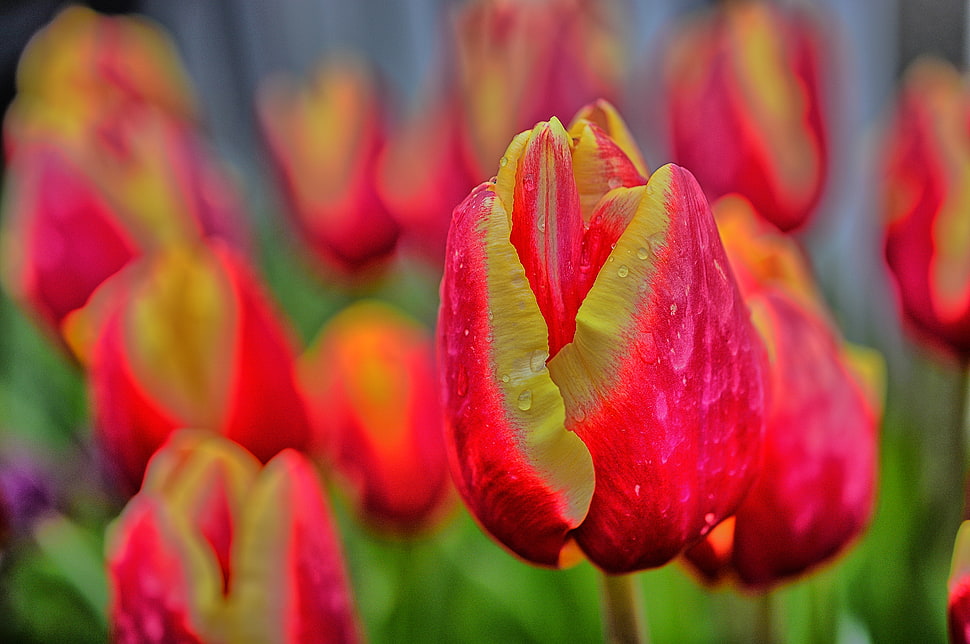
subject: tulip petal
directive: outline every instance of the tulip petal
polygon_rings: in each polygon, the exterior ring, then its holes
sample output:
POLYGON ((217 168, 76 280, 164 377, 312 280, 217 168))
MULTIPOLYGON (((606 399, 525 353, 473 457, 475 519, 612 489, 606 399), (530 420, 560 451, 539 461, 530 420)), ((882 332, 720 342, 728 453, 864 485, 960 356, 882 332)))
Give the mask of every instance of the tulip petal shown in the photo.
POLYGON ((565 400, 568 422, 590 450, 596 473, 596 486, 587 517, 573 535, 588 557, 607 572, 616 573, 661 565, 732 512, 751 483, 760 450, 762 419, 761 355, 705 199, 692 175, 680 167, 670 165, 660 168, 648 182, 641 205, 598 276, 577 315, 575 340, 549 362, 549 369, 565 400))
POLYGON ((583 220, 587 225, 592 221, 595 208, 607 193, 616 188, 644 185, 647 181, 624 150, 615 142, 597 125, 583 121, 578 121, 569 129, 575 143, 572 158, 573 164, 572 168, 579 193, 583 220))
POLYGON ((112 588, 110 612, 113 626, 112 640, 120 643, 163 642, 197 642, 222 641, 218 636, 217 615, 222 606, 222 586, 215 563, 191 529, 175 520, 157 500, 147 497, 138 497, 131 502, 109 535, 108 567, 112 588))
POLYGON ((503 200, 495 198, 500 185, 482 184, 456 209, 449 237, 438 327, 440 372, 447 422, 447 431, 456 485, 478 521, 502 543, 522 558, 545 565, 556 566, 571 529, 579 525, 586 513, 594 484, 591 456, 576 435, 565 430, 563 401, 546 368, 549 346, 547 326, 510 238, 509 218, 503 200))
POLYGON ((232 597, 235 613, 233 641, 306 643, 317 642, 357 642, 359 638, 348 582, 343 567, 339 544, 332 528, 329 509, 321 489, 321 484, 309 463, 297 451, 285 450, 268 463, 251 491, 234 553, 236 565, 232 597))
POLYGON ((602 98, 585 106, 578 111, 571 124, 569 130, 572 135, 576 136, 575 129, 583 121, 587 121, 597 126, 623 151, 638 173, 644 177, 649 176, 649 169, 633 137, 622 117, 611 103, 602 98))
POLYGON ((578 277, 583 229, 577 187, 572 171, 570 139, 559 121, 554 119, 536 126, 517 164, 512 209, 511 243, 515 248, 548 327, 550 355, 554 356, 563 345, 571 341, 575 328, 575 315, 582 300, 578 277))

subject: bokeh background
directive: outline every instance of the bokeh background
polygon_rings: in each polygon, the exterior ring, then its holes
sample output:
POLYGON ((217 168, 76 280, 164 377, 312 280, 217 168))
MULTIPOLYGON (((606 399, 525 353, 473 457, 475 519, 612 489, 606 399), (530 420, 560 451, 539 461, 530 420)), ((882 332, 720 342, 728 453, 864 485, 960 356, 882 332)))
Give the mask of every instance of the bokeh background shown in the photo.
MULTIPOLYGON (((942 641, 945 637, 946 581, 953 538, 963 510, 965 456, 958 451, 963 399, 958 368, 914 345, 902 331, 882 255, 878 168, 881 137, 902 71, 920 54, 932 53, 966 68, 967 4, 959 1, 827 0, 801 3, 827 14, 832 158, 829 183, 813 224, 801 236, 835 317, 849 340, 877 348, 887 358, 889 378, 882 435, 879 499, 874 523, 850 552, 813 575, 773 591, 766 600, 725 589, 709 591, 677 564, 638 575, 653 639, 659 642, 749 641, 768 609, 776 631, 790 642, 942 641)), ((260 265, 274 296, 305 341, 355 296, 314 279, 300 257, 292 232, 280 221, 280 198, 270 181, 270 161, 259 136, 254 109, 255 88, 272 72, 308 73, 321 58, 352 50, 372 60, 383 74, 396 112, 414 110, 440 70, 441 36, 460 1, 210 0, 88 3, 101 12, 139 12, 159 22, 173 38, 198 95, 211 141, 239 178, 258 235, 260 265)), ((107 635, 103 532, 123 503, 103 490, 90 444, 88 405, 81 376, 5 293, 0 299, 0 491, 13 500, 18 522, 9 527, 0 554, 0 641, 101 642, 107 635)), ((562 572, 537 569, 514 559, 483 535, 463 509, 428 538, 415 541, 387 540, 360 528, 337 492, 333 496, 360 613, 370 640, 377 642, 432 641, 598 641, 600 626, 596 573, 587 563, 562 572)), ((669 0, 618 0, 611 9, 625 18, 615 33, 629 61, 620 104, 653 168, 670 158, 660 128, 652 127, 663 99, 656 63, 674 23, 709 3, 669 0)), ((13 99, 16 62, 28 39, 63 7, 57 2, 8 0, 0 5, 0 108, 13 99)), ((392 302, 429 324, 434 320, 437 301, 435 270, 407 263, 370 288, 369 294, 392 302)))

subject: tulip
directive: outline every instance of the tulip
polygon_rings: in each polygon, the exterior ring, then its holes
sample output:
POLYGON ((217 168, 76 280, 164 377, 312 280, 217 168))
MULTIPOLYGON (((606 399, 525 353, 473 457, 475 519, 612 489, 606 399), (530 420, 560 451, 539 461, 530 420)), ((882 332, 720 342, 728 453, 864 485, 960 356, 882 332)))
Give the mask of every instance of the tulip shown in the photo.
POLYGON ((763 588, 804 572, 844 551, 868 524, 873 511, 876 476, 882 364, 877 353, 845 345, 814 288, 809 271, 796 246, 771 225, 759 220, 747 202, 740 198, 724 198, 714 206, 724 245, 770 359, 763 462, 754 484, 732 519, 716 527, 701 544, 688 551, 687 558, 711 581, 735 576, 746 587, 763 588))
POLYGON ((476 177, 487 176, 503 150, 502 145, 523 128, 554 115, 565 117, 599 96, 610 97, 616 93, 620 57, 615 46, 615 33, 603 27, 605 17, 594 12, 595 5, 578 0, 547 0, 524 3, 507 0, 480 0, 463 6, 455 19, 455 40, 458 91, 462 101, 466 152, 476 177))
POLYGON ((300 362, 300 380, 318 442, 318 450, 331 463, 352 494, 363 519, 391 533, 410 533, 432 526, 450 504, 450 483, 434 366, 433 344, 429 333, 417 323, 390 306, 374 301, 360 301, 344 310, 329 322, 300 362))
POLYGON ((712 13, 694 18, 675 38, 665 66, 669 126, 674 160, 692 171, 711 200, 729 193, 740 193, 750 200, 757 211, 785 231, 801 227, 810 217, 823 190, 827 168, 826 120, 822 98, 824 42, 816 25, 806 14, 785 11, 763 2, 740 1, 721 4, 712 13))
POLYGON ((287 332, 256 279, 240 259, 223 244, 210 247, 174 247, 130 265, 100 288, 87 308, 101 308, 86 321, 92 344, 77 352, 87 357, 96 437, 118 471, 121 485, 135 491, 150 457, 172 431, 183 426, 218 431, 244 446, 264 462, 285 447, 304 448, 310 438, 305 409, 296 389, 293 352, 287 332))
POLYGON ((896 284, 899 303, 906 322, 920 336, 964 362, 970 359, 970 228, 970 147, 965 143, 968 130, 966 114, 969 105, 966 82, 954 68, 941 61, 922 60, 913 65, 906 73, 888 138, 884 183, 886 218, 885 255, 896 284))
POLYGON ((263 468, 253 456, 233 442, 208 433, 183 431, 172 436, 151 460, 142 489, 129 503, 110 531, 107 544, 112 640, 118 642, 250 642, 254 643, 353 642, 360 640, 350 591, 328 506, 312 466, 300 453, 285 449, 263 468))
POLYGON ((243 249, 249 245, 239 215, 241 209, 233 186, 212 159, 194 129, 176 61, 160 33, 138 21, 100 17, 86 10, 69 8, 31 43, 20 62, 17 97, 4 122, 9 171, 4 207, 5 282, 8 288, 56 334, 68 314, 82 306, 97 286, 138 255, 168 244, 193 243, 204 237, 220 237, 243 249), (96 70, 77 69, 79 59, 96 70))
POLYGON ((398 226, 379 197, 377 189, 377 163, 384 136, 380 100, 375 83, 364 66, 347 61, 333 62, 319 68, 311 81, 303 88, 279 78, 265 85, 258 101, 260 119, 290 213, 303 238, 323 265, 341 274, 352 276, 387 260, 394 251, 399 233, 398 226))
POLYGON ((707 201, 689 171, 669 164, 645 179, 622 146, 593 122, 580 117, 566 131, 555 117, 515 137, 502 158, 495 182, 480 184, 456 210, 449 236, 438 324, 438 350, 448 444, 457 489, 482 526, 511 551, 530 562, 550 566, 569 564, 577 547, 606 573, 622 573, 664 564, 734 512, 756 473, 762 437, 762 355, 719 239, 707 201))

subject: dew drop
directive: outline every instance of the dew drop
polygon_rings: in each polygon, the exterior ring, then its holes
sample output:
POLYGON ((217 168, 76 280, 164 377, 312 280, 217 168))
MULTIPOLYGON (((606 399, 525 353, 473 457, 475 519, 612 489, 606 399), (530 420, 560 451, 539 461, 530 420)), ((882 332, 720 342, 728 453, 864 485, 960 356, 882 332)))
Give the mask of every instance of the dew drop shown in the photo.
POLYGON ((545 217, 541 215, 537 218, 537 227, 540 232, 544 232, 546 228, 546 224, 545 217))
POLYGON ((503 383, 509 383, 510 381, 510 376, 507 374, 506 374, 502 376, 501 379, 503 383))
POLYGON ((468 328, 465 328, 463 332, 463 335, 467 337, 468 336, 470 332, 468 328))
POLYGON ((530 357, 530 367, 533 372, 538 373, 546 368, 546 360, 548 357, 548 353, 542 350, 534 350, 530 357))
POLYGON ((523 184, 525 189, 530 192, 536 190, 536 176, 532 173, 526 173, 523 178, 523 184))
POLYGON ((466 396, 468 387, 467 374, 464 365, 459 366, 456 378, 456 393, 460 396, 466 396))
POLYGON ((614 176, 609 178, 608 185, 611 190, 619 187, 622 185, 621 178, 614 176))
POLYGON ((648 259, 649 255, 649 251, 644 247, 642 247, 637 250, 637 257, 642 260, 648 259))
POLYGON ((588 245, 588 241, 584 239, 581 245, 580 265, 580 270, 584 272, 588 272, 591 267, 591 263, 588 245))
POLYGON ((629 269, 626 265, 622 265, 618 268, 617 273, 617 274, 620 278, 624 278, 627 277, 629 273, 629 269))
POLYGON ((581 407, 577 406, 572 410, 572 414, 573 419, 577 422, 583 422, 586 418, 586 414, 585 410, 581 407))
POLYGON ((712 526, 714 524, 716 517, 713 512, 707 512, 704 517, 705 522, 708 526, 712 526))
POLYGON ((507 156, 503 156, 500 160, 500 165, 501 167, 505 167, 509 164, 509 160, 507 156))
POLYGON ((672 315, 676 314, 677 310, 677 304, 675 303, 670 305, 670 314, 672 315))
POLYGON ((518 408, 523 411, 527 411, 531 408, 532 404, 532 394, 531 390, 527 389, 521 392, 518 397, 517 404, 518 408))
POLYGON ((640 496, 640 492, 641 486, 638 484, 634 486, 634 492, 637 497, 639 497, 640 496))

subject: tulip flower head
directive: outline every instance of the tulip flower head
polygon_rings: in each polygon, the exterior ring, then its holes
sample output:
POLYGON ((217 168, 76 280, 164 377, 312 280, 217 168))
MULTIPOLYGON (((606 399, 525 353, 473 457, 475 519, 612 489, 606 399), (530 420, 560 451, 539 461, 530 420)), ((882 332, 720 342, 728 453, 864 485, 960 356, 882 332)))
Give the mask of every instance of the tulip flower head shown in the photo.
POLYGON ((352 275, 389 258, 395 247, 400 229, 377 194, 378 157, 385 135, 380 99, 376 83, 363 64, 346 61, 334 61, 320 67, 311 82, 303 87, 277 79, 264 87, 259 100, 259 115, 290 212, 300 232, 317 258, 326 266, 345 275, 352 275))
POLYGON ((674 160, 693 171, 710 199, 737 192, 750 199, 757 212, 785 231, 799 227, 809 218, 823 190, 827 169, 826 122, 821 95, 823 43, 814 22, 798 12, 787 13, 768 2, 746 1, 721 3, 709 14, 697 17, 677 35, 666 65, 667 104, 674 160))
POLYGON ((125 644, 147 642, 252 643, 357 642, 359 638, 351 595, 329 509, 313 467, 302 455, 290 449, 280 453, 264 467, 251 454, 229 440, 204 432, 183 431, 173 435, 151 460, 142 489, 131 500, 109 534, 107 549, 111 595, 109 611, 113 641, 125 644))
POLYGON ((285 447, 304 448, 309 440, 309 428, 303 403, 296 390, 293 353, 288 334, 253 275, 238 256, 222 244, 211 247, 176 247, 134 263, 100 288, 88 308, 102 304, 102 311, 89 311, 94 321, 78 320, 94 329, 88 336, 93 344, 78 351, 88 362, 96 435, 127 487, 136 490, 149 457, 172 431, 185 426, 217 431, 242 444, 264 462, 285 447))
POLYGON ((451 503, 451 490, 434 366, 433 344, 429 333, 416 322, 391 306, 374 301, 359 301, 337 315, 327 325, 301 360, 300 379, 317 440, 317 449, 332 466, 350 492, 362 517, 369 523, 390 533, 409 534, 433 525, 451 503))
POLYGON ((733 512, 753 479, 760 452, 762 427, 761 353, 722 248, 707 201, 689 171, 668 164, 646 179, 618 139, 589 119, 578 118, 567 131, 555 118, 515 137, 501 160, 497 178, 478 186, 456 210, 449 236, 438 326, 438 350, 448 442, 457 488, 480 524, 510 550, 530 562, 550 566, 567 564, 573 541, 592 562, 610 574, 663 565, 733 512))
POLYGON ((795 244, 767 222, 760 221, 745 199, 727 196, 714 206, 724 244, 757 328, 768 350, 770 386, 766 411, 765 446, 761 469, 752 487, 732 519, 716 527, 705 541, 687 552, 688 560, 711 581, 733 576, 749 588, 763 588, 803 572, 841 552, 864 528, 873 514, 883 365, 877 353, 844 344, 830 320, 795 244))
POLYGON ((958 531, 954 547, 949 582, 948 619, 949 637, 951 644, 965 644, 970 643, 970 521, 964 521, 958 531))
POLYGON ((906 72, 895 117, 890 128, 884 182, 886 217, 885 256, 897 287, 898 300, 905 320, 918 335, 964 362, 970 359, 970 198, 970 144, 968 122, 970 99, 966 82, 956 70, 942 61, 921 60, 906 72))

